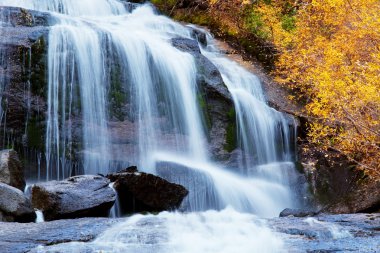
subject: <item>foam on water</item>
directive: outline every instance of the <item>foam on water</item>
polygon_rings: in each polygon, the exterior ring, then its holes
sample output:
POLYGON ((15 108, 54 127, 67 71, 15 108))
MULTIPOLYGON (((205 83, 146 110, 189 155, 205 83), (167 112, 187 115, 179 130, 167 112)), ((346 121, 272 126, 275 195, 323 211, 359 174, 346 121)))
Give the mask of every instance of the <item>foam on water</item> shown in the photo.
MULTIPOLYGON (((237 212, 230 208, 220 211, 210 211, 199 213, 193 213, 185 214, 164 212, 157 215, 135 215, 107 230, 92 242, 86 243, 67 243, 45 248, 51 252, 88 252, 121 253, 127 252, 142 253, 149 253, 153 252, 162 253, 192 253, 196 252, 207 253, 279 253, 286 252, 282 242, 275 233, 266 227, 265 222, 250 214, 245 214, 237 212)), ((45 249, 42 246, 40 250, 45 249)))

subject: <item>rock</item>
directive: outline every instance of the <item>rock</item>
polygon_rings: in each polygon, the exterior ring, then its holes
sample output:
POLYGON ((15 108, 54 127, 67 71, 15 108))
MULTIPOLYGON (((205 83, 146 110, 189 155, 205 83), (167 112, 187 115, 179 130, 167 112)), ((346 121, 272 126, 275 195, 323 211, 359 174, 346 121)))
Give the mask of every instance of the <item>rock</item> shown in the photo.
POLYGON ((363 171, 356 169, 356 165, 343 155, 336 151, 332 150, 321 150, 313 145, 301 144, 299 147, 300 153, 299 157, 301 164, 301 169, 305 174, 309 184, 312 193, 317 204, 317 209, 323 209, 324 212, 337 213, 375 212, 380 210, 380 182, 374 178, 365 175, 363 171))
POLYGON ((286 217, 269 219, 267 224, 273 229, 278 232, 279 237, 284 241, 288 252, 293 252, 297 253, 306 252, 360 252, 364 253, 371 252, 378 252, 380 236, 380 214, 356 214, 330 215, 322 214, 315 217, 302 218, 292 217, 286 217))
POLYGON ((124 172, 107 175, 107 177, 114 182, 113 188, 117 191, 120 202, 120 205, 122 213, 143 212, 156 212, 168 210, 173 210, 179 207, 186 196, 188 192, 183 186, 169 182, 157 176, 151 174, 140 172, 124 172))
POLYGON ((198 94, 199 103, 205 117, 204 123, 208 129, 209 145, 210 152, 216 160, 228 160, 231 154, 229 152, 233 151, 236 147, 236 125, 235 121, 236 117, 234 104, 231 96, 225 84, 217 67, 207 58, 201 54, 197 41, 185 38, 175 38, 171 40, 173 46, 185 52, 191 53, 195 58, 198 69, 198 85, 200 94, 198 94))
POLYGON ((0 182, 4 183, 19 189, 23 192, 26 184, 24 176, 24 169, 18 157, 18 154, 13 150, 4 150, 0 151, 0 182))
POLYGON ((18 189, 13 187, 6 184, 0 183, 0 221, 15 222, 32 222, 36 219, 36 215, 32 206, 30 202, 23 193, 23 192, 18 189))
POLYGON ((372 212, 380 212, 380 181, 375 181, 377 180, 371 178, 367 178, 361 182, 357 182, 354 189, 347 193, 341 200, 336 203, 334 203, 326 208, 325 211, 338 214, 347 213, 372 212))
MULTIPOLYGON (((49 13, 45 13, 36 11, 31 11, 20 8, 10 7, 0 7, 0 22, 2 23, 0 45, 0 81, 2 89, 2 108, 5 113, 0 126, 5 130, 0 132, 0 146, 8 146, 7 140, 12 140, 12 144, 19 149, 20 158, 23 158, 24 147, 35 150, 44 150, 44 142, 43 138, 44 132, 46 104, 44 97, 46 94, 47 46, 47 41, 49 29, 48 25, 55 23, 49 13)), ((25 171, 37 167, 37 163, 29 167, 25 167, 25 171)))
POLYGON ((286 208, 279 214, 279 217, 286 217, 290 216, 297 217, 303 217, 314 216, 318 214, 319 213, 311 210, 294 209, 286 208))
POLYGON ((202 46, 207 46, 207 37, 206 33, 201 30, 196 28, 197 27, 191 27, 192 31, 192 37, 196 39, 202 46))
POLYGON ((189 192, 188 196, 183 201, 180 208, 181 210, 192 211, 202 211, 211 209, 214 210, 221 210, 225 208, 225 204, 221 201, 213 180, 209 174, 196 167, 191 167, 191 165, 177 164, 179 163, 165 161, 161 161, 156 164, 157 175, 167 180, 184 186, 189 192))
MULTIPOLYGON (((1 252, 11 253, 20 253, 29 252, 34 249, 39 253, 42 246, 61 244, 67 242, 86 242, 92 240, 104 231, 121 220, 117 219, 101 218, 79 218, 81 219, 62 220, 38 223, 0 223, 0 244, 1 252)), ((71 252, 84 252, 76 249, 71 249, 71 252)))
POLYGON ((116 197, 115 192, 109 186, 109 179, 99 176, 86 175, 82 176, 75 176, 62 181, 51 181, 49 182, 36 184, 32 186, 32 205, 43 212, 45 220, 50 221, 50 220, 74 218, 87 217, 108 217, 110 208, 114 205, 116 197))

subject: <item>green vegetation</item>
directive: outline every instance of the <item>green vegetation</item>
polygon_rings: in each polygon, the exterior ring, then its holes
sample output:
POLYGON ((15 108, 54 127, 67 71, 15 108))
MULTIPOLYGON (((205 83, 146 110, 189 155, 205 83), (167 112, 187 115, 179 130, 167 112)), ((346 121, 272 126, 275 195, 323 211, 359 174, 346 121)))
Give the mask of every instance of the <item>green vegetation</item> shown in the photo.
POLYGON ((231 107, 229 111, 227 112, 228 122, 227 128, 226 131, 226 143, 224 147, 225 150, 229 152, 230 152, 237 148, 237 134, 236 117, 236 113, 234 107, 231 107))

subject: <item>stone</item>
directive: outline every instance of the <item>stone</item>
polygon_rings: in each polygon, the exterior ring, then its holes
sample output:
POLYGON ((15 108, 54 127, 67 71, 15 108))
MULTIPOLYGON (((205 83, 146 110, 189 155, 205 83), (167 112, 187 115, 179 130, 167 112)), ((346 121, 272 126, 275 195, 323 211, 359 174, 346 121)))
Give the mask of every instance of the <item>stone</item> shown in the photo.
POLYGON ((336 203, 332 204, 325 209, 325 211, 337 214, 351 213, 368 212, 380 212, 380 181, 376 181, 375 179, 368 179, 368 178, 360 183, 357 182, 354 189, 349 192, 342 198, 336 203))
POLYGON ((121 212, 123 213, 146 212, 157 212, 177 209, 181 204, 184 198, 187 196, 188 192, 184 187, 178 184, 171 183, 166 180, 155 175, 141 172, 124 172, 107 175, 110 180, 114 182, 113 187, 117 191, 120 202, 121 212))
POLYGON ((0 183, 0 221, 13 222, 34 222, 36 218, 36 215, 32 206, 29 199, 27 199, 23 192, 16 188, 6 184, 0 183))
POLYGON ((318 214, 318 212, 310 210, 296 209, 285 208, 279 215, 279 217, 286 217, 290 216, 297 217, 305 217, 314 216, 318 214))
POLYGON ((316 203, 317 209, 321 209, 325 212, 339 214, 346 213, 375 212, 380 210, 380 181, 373 177, 368 176, 362 171, 356 168, 355 164, 342 154, 334 150, 322 150, 312 145, 303 144, 298 147, 301 151, 299 156, 301 169, 305 174, 316 203))
POLYGON ((4 150, 0 151, 0 182, 4 183, 19 189, 19 190, 24 191, 25 186, 26 184, 24 174, 24 169, 20 161, 17 153, 13 150, 4 150))
MULTIPOLYGON (((2 121, 7 124, 1 126, 5 129, 0 134, 0 146, 7 146, 6 140, 12 138, 15 147, 19 147, 25 152, 24 146, 34 150, 43 150, 44 146, 43 135, 45 120, 46 102, 44 98, 45 94, 44 86, 47 82, 46 78, 47 60, 47 44, 49 29, 49 25, 54 24, 53 18, 47 13, 35 11, 31 11, 20 8, 2 6, 0 9, 0 22, 2 22, 0 44, 0 81, 3 88, 2 93, 2 107, 6 114, 6 120, 2 121), (26 87, 32 87, 28 91, 26 87), (33 132, 34 128, 38 130, 33 132), (24 119, 28 118, 29 122, 24 119)), ((28 171, 37 165, 24 168, 28 171)))
MULTIPOLYGON (((20 253, 29 252, 35 248, 35 252, 40 252, 41 247, 51 245, 62 244, 66 242, 86 242, 92 240, 97 236, 110 227, 120 221, 119 219, 99 218, 82 218, 78 219, 60 220, 47 222, 35 223, 0 223, 0 251, 5 253, 20 253)), ((77 249, 71 249, 71 252, 83 252, 77 249)))
POLYGON ((32 186, 32 201, 33 207, 42 211, 44 215, 45 220, 50 221, 50 220, 74 218, 87 217, 107 217, 111 208, 115 202, 116 196, 115 192, 109 185, 109 180, 103 176, 84 175, 82 176, 76 176, 60 181, 51 181, 44 183, 39 183, 32 186))
POLYGON ((207 37, 206 33, 199 29, 195 27, 191 27, 192 31, 192 37, 193 37, 203 46, 207 46, 207 37))
POLYGON ((208 129, 209 149, 215 160, 224 161, 229 159, 231 155, 230 152, 236 148, 236 138, 235 129, 236 125, 235 121, 236 117, 234 104, 231 95, 228 90, 217 67, 206 57, 202 55, 197 41, 195 40, 184 38, 172 38, 172 45, 182 51, 192 54, 195 58, 198 69, 198 84, 199 90, 198 99, 203 101, 199 102, 205 118, 203 120, 208 129))

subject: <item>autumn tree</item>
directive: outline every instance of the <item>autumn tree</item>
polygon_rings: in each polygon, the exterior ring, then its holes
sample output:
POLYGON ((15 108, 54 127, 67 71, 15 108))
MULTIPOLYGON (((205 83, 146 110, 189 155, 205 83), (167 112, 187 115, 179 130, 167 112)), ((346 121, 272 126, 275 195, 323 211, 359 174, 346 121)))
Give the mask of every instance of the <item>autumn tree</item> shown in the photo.
POLYGON ((306 109, 310 116, 314 118, 310 127, 309 137, 311 141, 325 148, 329 147, 338 150, 360 165, 360 167, 373 174, 380 174, 380 124, 379 120, 380 98, 380 1, 374 0, 312 0, 299 9, 296 18, 296 27, 287 48, 283 48, 277 65, 278 69, 279 80, 299 93, 301 99, 306 105, 306 109))

